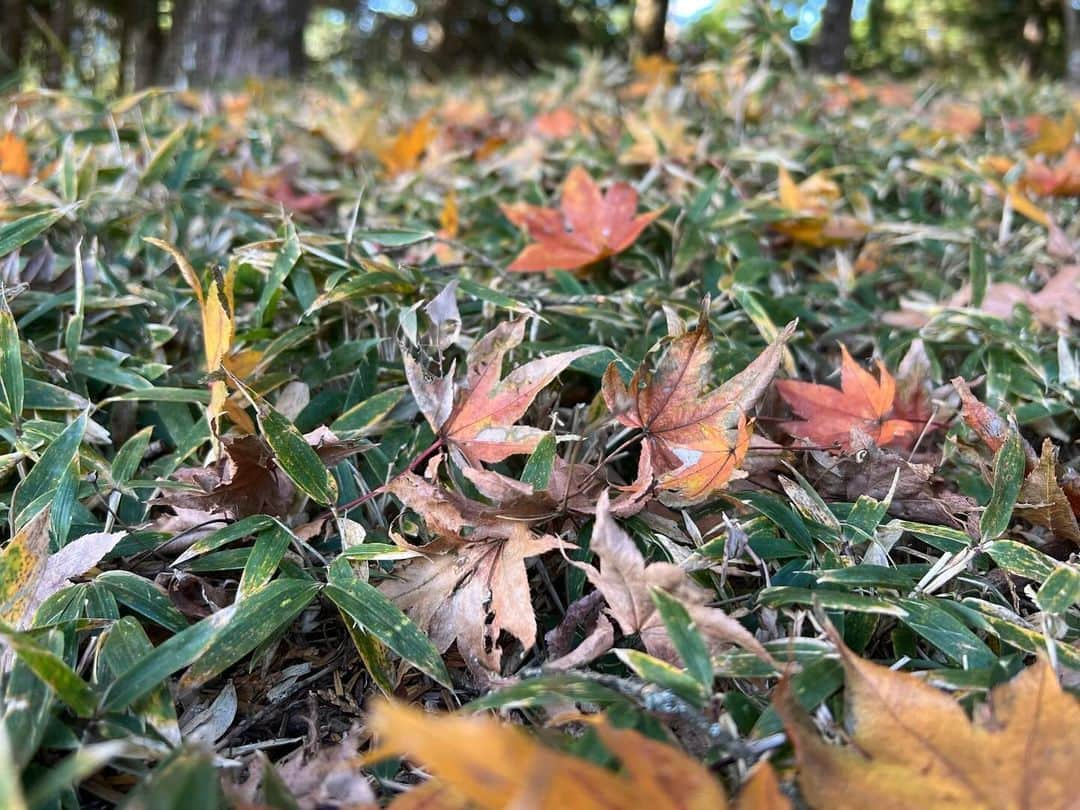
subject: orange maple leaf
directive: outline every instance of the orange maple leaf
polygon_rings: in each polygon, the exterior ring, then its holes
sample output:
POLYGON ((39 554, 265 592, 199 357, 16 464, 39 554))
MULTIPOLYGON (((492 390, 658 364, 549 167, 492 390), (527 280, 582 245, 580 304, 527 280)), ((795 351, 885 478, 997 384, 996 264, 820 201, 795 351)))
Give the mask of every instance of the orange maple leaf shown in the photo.
POLYGON ((538 393, 573 361, 599 349, 590 347, 539 358, 515 369, 506 378, 502 378, 502 364, 507 352, 520 344, 524 337, 526 319, 502 323, 474 344, 468 354, 468 372, 463 384, 454 384, 452 367, 448 375, 435 379, 429 378, 417 362, 406 353, 403 358, 407 378, 419 408, 439 436, 470 466, 478 466, 480 462, 499 462, 511 455, 532 452, 546 431, 533 427, 516 425, 538 393))
POLYGON ((504 215, 516 226, 526 231, 535 242, 524 249, 507 269, 518 272, 534 272, 554 269, 577 270, 624 251, 632 245, 644 229, 663 212, 658 210, 635 216, 639 194, 628 183, 614 183, 604 195, 585 169, 579 166, 572 169, 564 182, 559 210, 522 203, 501 206, 504 215))
POLYGON ((803 421, 787 421, 780 426, 790 434, 815 444, 850 451, 854 448, 853 431, 868 435, 878 447, 896 445, 909 447, 922 429, 922 423, 904 418, 893 418, 897 404, 895 380, 882 363, 878 360, 879 380, 863 369, 854 360, 842 344, 841 389, 794 380, 783 380, 776 383, 780 395, 803 421))
POLYGON ((627 387, 613 362, 604 374, 602 392, 608 407, 620 424, 644 430, 645 438, 638 475, 651 468, 657 474, 658 487, 667 491, 666 502, 675 505, 701 502, 726 485, 740 465, 749 447, 752 430, 747 415, 767 388, 779 366, 784 345, 795 329, 791 323, 771 345, 742 371, 713 391, 707 394, 714 348, 705 308, 695 329, 673 339, 653 372, 641 365, 627 387))
POLYGON ((31 164, 27 146, 25 141, 17 136, 12 132, 5 132, 0 138, 0 175, 11 175, 26 178, 31 174, 31 164))
POLYGON ((1080 149, 1071 146, 1058 162, 1052 165, 1039 161, 1032 161, 1027 164, 1021 183, 1025 189, 1042 196, 1080 196, 1080 149))
POLYGON ((796 241, 815 247, 840 245, 865 236, 871 230, 867 224, 853 217, 837 214, 834 210, 842 198, 840 187, 824 172, 818 172, 796 184, 786 169, 781 165, 778 174, 778 194, 780 206, 792 214, 790 219, 773 223, 772 228, 796 241))
POLYGON ((409 126, 404 128, 386 145, 378 151, 378 156, 390 176, 395 176, 404 172, 416 169, 428 148, 438 134, 438 130, 432 120, 432 114, 428 113, 409 126))

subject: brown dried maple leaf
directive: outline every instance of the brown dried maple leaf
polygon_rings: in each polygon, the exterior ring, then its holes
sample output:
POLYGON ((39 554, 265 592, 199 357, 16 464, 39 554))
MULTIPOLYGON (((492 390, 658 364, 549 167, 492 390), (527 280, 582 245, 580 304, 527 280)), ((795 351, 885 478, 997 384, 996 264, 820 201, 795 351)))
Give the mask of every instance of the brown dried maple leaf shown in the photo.
POLYGON ((535 272, 555 269, 578 270, 629 248, 645 228, 663 212, 659 210, 635 216, 639 194, 628 183, 614 183, 604 195, 584 168, 577 166, 572 169, 564 182, 559 210, 521 203, 500 206, 504 215, 516 226, 526 231, 535 242, 524 249, 507 269, 516 272, 535 272))
POLYGON ((775 705, 795 746, 801 791, 810 808, 901 810, 912 808, 971 808, 975 810, 1008 810, 1028 807, 1049 810, 1075 809, 1080 789, 1075 774, 1076 751, 1080 749, 1080 704, 1060 687, 1052 668, 1044 659, 992 690, 987 704, 977 708, 971 721, 958 701, 917 677, 860 659, 845 647, 834 630, 829 633, 839 649, 845 672, 846 727, 852 744, 840 746, 826 744, 796 700, 786 679, 777 691, 775 705))
POLYGON ((455 384, 453 366, 447 376, 431 379, 411 356, 403 354, 406 376, 418 406, 431 426, 448 446, 471 466, 477 466, 482 462, 499 462, 511 455, 532 452, 546 432, 538 428, 513 424, 522 417, 538 393, 573 361, 599 349, 585 348, 536 359, 512 371, 506 378, 502 378, 502 363, 507 352, 520 344, 524 337, 525 319, 502 323, 475 343, 468 353, 468 370, 464 383, 455 384))
POLYGON ((611 615, 626 635, 638 634, 649 654, 672 663, 680 661, 651 595, 652 587, 666 591, 683 603, 706 643, 715 648, 734 643, 773 664, 772 659, 759 641, 737 621, 719 609, 707 606, 709 593, 693 582, 681 567, 667 562, 647 563, 630 537, 616 524, 611 515, 607 492, 601 495, 596 508, 596 518, 590 548, 599 558, 599 568, 587 563, 574 563, 603 595, 611 615))
POLYGON ((850 452, 856 447, 858 434, 867 435, 878 447, 895 446, 910 448, 930 416, 925 414, 920 422, 908 418, 896 418, 896 382, 882 362, 878 361, 879 381, 863 369, 854 360, 842 344, 841 388, 792 380, 782 380, 777 383, 778 392, 791 408, 803 421, 786 421, 780 426, 793 436, 821 446, 850 452))
POLYGON ((409 472, 393 480, 387 489, 423 518, 428 530, 437 539, 417 549, 422 555, 394 569, 395 578, 383 582, 379 588, 428 634, 440 652, 445 652, 455 640, 462 656, 473 672, 499 672, 503 651, 500 636, 505 631, 529 650, 536 642, 536 623, 524 560, 566 545, 552 535, 537 536, 524 522, 505 519, 495 509, 462 497, 409 472))
POLYGON ((711 393, 707 393, 714 350, 706 306, 702 312, 696 328, 671 340, 664 354, 652 372, 643 363, 626 386, 613 362, 604 374, 602 392, 609 409, 622 425, 641 429, 646 434, 639 470, 639 480, 650 466, 669 506, 699 503, 726 485, 738 468, 750 445, 751 427, 747 416, 770 384, 778 368, 785 343, 794 332, 794 322, 747 367, 711 393))

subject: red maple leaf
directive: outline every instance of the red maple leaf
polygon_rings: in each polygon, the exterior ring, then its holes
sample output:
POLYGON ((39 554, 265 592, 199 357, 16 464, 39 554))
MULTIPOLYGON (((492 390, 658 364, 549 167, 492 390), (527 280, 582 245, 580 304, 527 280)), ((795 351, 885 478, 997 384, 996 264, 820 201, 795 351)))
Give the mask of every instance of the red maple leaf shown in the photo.
POLYGON ((577 270, 624 251, 634 243, 645 227, 661 214, 661 210, 635 215, 639 195, 628 183, 614 183, 604 195, 585 169, 575 166, 565 180, 559 210, 522 203, 501 206, 504 215, 518 227, 526 231, 534 241, 523 250, 507 269, 518 272, 534 272, 554 269, 577 270))
MULTIPOLYGON (((896 418, 896 381, 882 363, 878 362, 879 380, 855 363, 846 347, 842 346, 841 386, 839 390, 829 386, 790 380, 779 381, 776 386, 781 396, 801 419, 783 423, 781 427, 791 435, 819 445, 849 451, 854 450, 853 431, 867 435, 880 447, 893 446, 910 447, 921 431, 926 420, 919 421, 906 418, 896 418)), ((905 416, 912 416, 905 410, 905 416)))

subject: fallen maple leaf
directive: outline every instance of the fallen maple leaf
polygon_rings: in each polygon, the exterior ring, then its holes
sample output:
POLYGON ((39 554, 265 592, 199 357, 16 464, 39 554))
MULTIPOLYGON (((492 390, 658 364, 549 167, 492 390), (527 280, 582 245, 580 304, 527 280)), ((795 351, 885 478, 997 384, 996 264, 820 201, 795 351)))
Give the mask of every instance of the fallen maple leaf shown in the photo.
POLYGON ((627 98, 641 98, 649 95, 656 90, 668 87, 674 84, 677 78, 677 65, 669 60, 663 54, 636 55, 632 61, 634 73, 634 80, 623 89, 622 95, 627 98))
POLYGON ((620 760, 621 767, 617 772, 542 744, 521 729, 484 716, 441 715, 424 712, 396 702, 379 702, 369 718, 369 726, 380 738, 379 756, 401 755, 413 759, 430 769, 435 779, 417 789, 424 799, 406 793, 390 805, 391 810, 417 807, 456 808, 471 807, 489 810, 517 807, 538 810, 595 810, 645 806, 659 810, 724 810, 728 805, 724 791, 707 769, 682 751, 629 729, 616 729, 604 719, 588 719, 603 745, 620 760))
POLYGON ((469 465, 477 466, 482 462, 498 462, 513 454, 530 453, 545 434, 542 429, 513 424, 522 417, 538 393, 575 360, 599 349, 586 348, 535 359, 516 369, 502 379, 502 367, 505 354, 523 341, 526 319, 511 322, 503 322, 474 343, 467 356, 468 371, 464 383, 455 384, 453 366, 447 376, 431 379, 411 356, 403 354, 406 376, 419 408, 431 426, 448 446, 469 465))
POLYGON ((526 231, 535 242, 527 246, 506 269, 516 272, 535 272, 555 269, 578 270, 628 249, 645 228, 663 212, 658 210, 635 216, 639 194, 628 183, 614 183, 604 195, 584 168, 575 166, 564 181, 559 211, 525 203, 501 204, 501 211, 514 225, 526 231))
POLYGON ((423 554, 395 568, 394 577, 379 586, 432 640, 441 653, 456 641, 459 652, 474 672, 498 672, 502 657, 501 634, 505 631, 528 649, 535 645, 537 629, 524 560, 566 545, 552 535, 537 536, 525 522, 502 518, 495 509, 460 496, 409 472, 393 480, 387 489, 421 517, 435 540, 423 547, 407 546, 423 554))
POLYGON ((561 107, 536 115, 529 124, 530 128, 539 136, 550 139, 565 139, 583 130, 584 125, 577 115, 571 110, 565 107, 561 107))
POLYGON ((773 223, 772 228, 798 242, 815 247, 838 245, 860 238, 869 232, 870 227, 856 218, 835 213, 834 209, 841 199, 840 187, 823 172, 819 172, 796 184, 785 167, 780 166, 778 180, 778 193, 780 205, 793 216, 789 219, 773 223))
POLYGON ((1022 123, 1023 128, 1030 140, 1024 146, 1025 152, 1030 155, 1056 155, 1062 153, 1072 144, 1076 131, 1076 120, 1071 114, 1067 114, 1061 120, 1056 120, 1043 115, 1036 115, 1028 116, 1022 123))
POLYGON ((709 593, 692 581, 685 570, 668 562, 647 563, 634 542, 613 520, 606 491, 601 496, 596 508, 596 517, 590 547, 599 559, 599 568, 587 563, 574 563, 603 595, 610 613, 625 635, 638 634, 649 655, 677 664, 679 657, 651 595, 652 588, 664 590, 683 603, 699 633, 714 652, 730 644, 738 645, 772 664, 772 659, 758 640, 737 621, 718 608, 708 607, 709 593))
POLYGON ((428 113, 400 131, 393 139, 378 151, 378 157, 391 177, 417 168, 422 157, 438 134, 438 130, 432 120, 432 114, 428 113))
POLYGON ((659 104, 649 104, 644 116, 631 114, 625 118, 625 127, 634 142, 620 153, 619 163, 625 165, 652 165, 665 159, 682 163, 693 157, 697 144, 695 139, 688 137, 686 131, 688 122, 659 104))
POLYGON ((826 745, 784 680, 776 693, 775 705, 795 746, 801 790, 810 807, 832 810, 858 809, 905 810, 912 808, 971 808, 975 810, 1006 810, 1037 807, 1043 810, 1076 809, 1080 788, 1074 772, 1076 753, 1080 748, 1080 704, 1062 689, 1050 665, 1042 659, 1010 681, 993 688, 986 705, 977 708, 971 721, 957 701, 911 674, 870 663, 847 650, 834 630, 829 630, 843 661, 845 676, 846 729, 850 737, 850 745, 826 745))
POLYGON ((0 175, 9 175, 24 178, 29 177, 32 168, 27 145, 25 141, 9 131, 0 136, 0 175))
POLYGON ((669 505, 699 503, 724 487, 736 472, 749 447, 751 428, 748 415, 776 375, 786 342, 794 332, 795 324, 791 324, 746 368, 713 391, 707 394, 714 348, 708 321, 708 309, 704 306, 696 328, 671 340, 662 358, 652 372, 643 363, 627 386, 623 383, 616 364, 612 363, 604 374, 602 392, 608 408, 622 425, 643 430, 645 438, 639 473, 650 465, 669 505))
POLYGON ((1080 196, 1080 148, 1070 147, 1060 159, 1052 165, 1039 160, 1027 162, 1021 182, 1022 187, 1036 194, 1044 196, 1080 196))
POLYGON ((780 426, 791 435, 816 445, 848 452, 857 445, 852 432, 866 434, 878 447, 897 446, 909 448, 923 429, 928 413, 920 422, 907 418, 896 418, 896 382, 882 362, 878 361, 879 381, 863 369, 854 360, 842 344, 841 386, 839 390, 828 386, 793 380, 782 380, 777 383, 777 390, 791 408, 803 421, 786 421, 780 426))

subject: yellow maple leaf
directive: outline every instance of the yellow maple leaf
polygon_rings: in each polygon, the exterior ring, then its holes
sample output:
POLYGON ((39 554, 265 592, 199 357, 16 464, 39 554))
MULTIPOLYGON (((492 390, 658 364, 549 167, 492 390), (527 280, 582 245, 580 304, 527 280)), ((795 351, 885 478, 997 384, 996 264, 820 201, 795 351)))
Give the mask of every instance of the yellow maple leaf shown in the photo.
POLYGON ((845 672, 846 724, 852 744, 840 746, 825 743, 784 682, 778 690, 775 705, 795 746, 802 792, 811 808, 898 810, 913 808, 964 808, 968 810, 1019 810, 1024 807, 1057 810, 1076 807, 1080 789, 1073 769, 1080 746, 1080 703, 1062 690, 1050 665, 1041 660, 1013 679, 992 689, 987 703, 976 710, 971 721, 958 701, 917 677, 863 660, 847 649, 833 629, 829 632, 840 651, 845 672))

